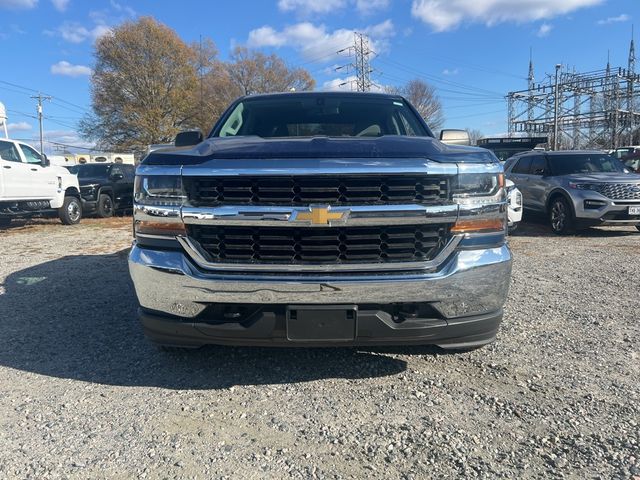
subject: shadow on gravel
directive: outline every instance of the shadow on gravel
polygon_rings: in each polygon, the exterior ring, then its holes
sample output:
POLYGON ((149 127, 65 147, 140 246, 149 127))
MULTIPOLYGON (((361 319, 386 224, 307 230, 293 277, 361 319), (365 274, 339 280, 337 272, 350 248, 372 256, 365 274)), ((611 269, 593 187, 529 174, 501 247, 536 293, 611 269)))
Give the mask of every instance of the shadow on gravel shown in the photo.
POLYGON ((273 384, 309 381, 326 378, 367 378, 398 374, 406 369, 406 362, 380 353, 359 351, 353 348, 329 349, 287 349, 212 347, 176 353, 165 353, 158 350, 145 339, 136 317, 137 302, 127 268, 127 250, 111 255, 71 256, 48 262, 11 274, 0 288, 0 365, 39 374, 105 384, 127 386, 152 386, 179 389, 218 389, 236 385, 273 384))

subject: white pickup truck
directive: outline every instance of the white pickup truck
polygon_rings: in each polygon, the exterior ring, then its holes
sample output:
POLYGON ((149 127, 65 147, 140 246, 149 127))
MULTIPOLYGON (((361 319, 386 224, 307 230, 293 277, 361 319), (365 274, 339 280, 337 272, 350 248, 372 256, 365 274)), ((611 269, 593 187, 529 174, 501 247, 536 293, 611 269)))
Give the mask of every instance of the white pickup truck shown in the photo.
POLYGON ((50 165, 45 155, 41 155, 33 147, 18 141, 7 139, 0 139, 0 227, 7 226, 13 218, 30 216, 34 214, 57 212, 59 217, 63 224, 69 225, 78 223, 82 215, 79 186, 77 176, 72 174, 63 167, 50 165))

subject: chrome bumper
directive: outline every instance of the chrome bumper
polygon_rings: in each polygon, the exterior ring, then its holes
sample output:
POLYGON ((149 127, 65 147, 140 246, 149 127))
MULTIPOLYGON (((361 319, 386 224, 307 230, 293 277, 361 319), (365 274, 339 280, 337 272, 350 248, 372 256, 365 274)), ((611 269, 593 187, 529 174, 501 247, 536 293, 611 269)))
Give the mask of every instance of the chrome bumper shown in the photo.
POLYGON ((181 251, 152 250, 134 245, 129 256, 129 268, 140 304, 143 309, 184 318, 195 318, 211 303, 272 304, 379 304, 429 302, 447 319, 488 313, 500 310, 505 302, 510 280, 511 254, 507 245, 494 248, 455 251, 440 266, 437 271, 378 274, 270 274, 216 273, 202 271, 181 251))

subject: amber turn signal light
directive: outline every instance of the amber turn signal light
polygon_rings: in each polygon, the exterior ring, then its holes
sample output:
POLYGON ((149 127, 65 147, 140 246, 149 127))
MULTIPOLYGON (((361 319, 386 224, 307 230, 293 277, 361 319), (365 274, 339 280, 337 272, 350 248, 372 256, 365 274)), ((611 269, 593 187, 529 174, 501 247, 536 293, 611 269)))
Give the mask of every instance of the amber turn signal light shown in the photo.
POLYGON ((455 234, 476 232, 497 231, 504 230, 505 226, 503 219, 493 218, 495 219, 481 219, 463 220, 459 221, 451 228, 451 232, 455 234))
POLYGON ((139 221, 135 221, 134 226, 134 230, 135 234, 150 235, 169 236, 186 235, 185 225, 180 222, 161 222, 139 221))

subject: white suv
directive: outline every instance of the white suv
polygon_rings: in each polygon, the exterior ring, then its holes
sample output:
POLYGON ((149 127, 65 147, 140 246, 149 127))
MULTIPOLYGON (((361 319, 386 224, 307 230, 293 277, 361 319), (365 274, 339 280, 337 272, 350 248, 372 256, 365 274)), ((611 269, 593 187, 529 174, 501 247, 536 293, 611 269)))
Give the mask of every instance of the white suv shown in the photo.
POLYGON ((45 155, 41 155, 32 147, 24 143, 8 139, 0 139, 0 227, 8 225, 12 218, 29 216, 38 213, 45 213, 56 210, 62 223, 69 225, 78 223, 82 215, 78 179, 66 169, 62 167, 50 165, 45 155))

